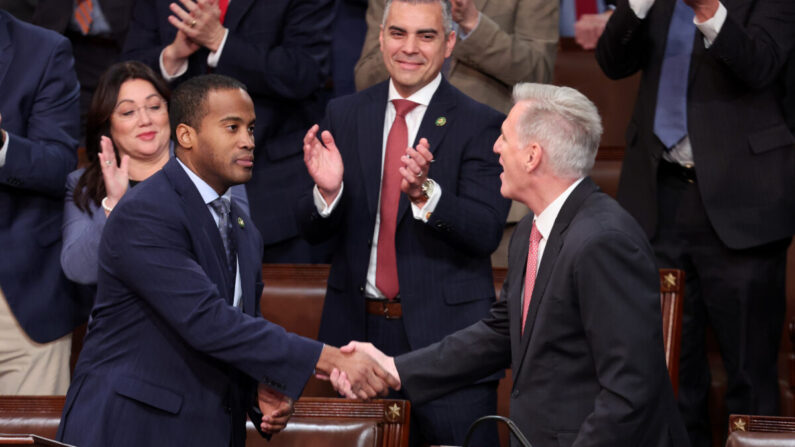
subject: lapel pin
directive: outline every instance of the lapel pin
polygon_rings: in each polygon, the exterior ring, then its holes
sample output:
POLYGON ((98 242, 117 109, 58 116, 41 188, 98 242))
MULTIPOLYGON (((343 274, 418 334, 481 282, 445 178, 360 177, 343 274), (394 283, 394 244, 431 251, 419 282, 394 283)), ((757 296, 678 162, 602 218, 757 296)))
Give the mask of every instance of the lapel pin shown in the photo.
POLYGON ((241 228, 245 228, 245 223, 242 217, 238 217, 237 220, 237 222, 240 227, 241 228))
POLYGON ((445 125, 447 121, 446 118, 446 117, 441 116, 443 117, 438 117, 435 122, 435 125, 439 127, 441 127, 445 125))

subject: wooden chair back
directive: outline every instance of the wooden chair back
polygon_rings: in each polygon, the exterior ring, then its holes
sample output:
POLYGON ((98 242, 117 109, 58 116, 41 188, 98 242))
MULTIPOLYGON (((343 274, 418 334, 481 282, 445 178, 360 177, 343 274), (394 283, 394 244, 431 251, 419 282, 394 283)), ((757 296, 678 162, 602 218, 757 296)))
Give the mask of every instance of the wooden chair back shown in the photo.
POLYGON ((674 392, 678 394, 678 369, 681 346, 682 308, 682 302, 684 298, 685 276, 683 270, 673 269, 659 269, 660 281, 660 290, 662 313, 665 358, 674 392))

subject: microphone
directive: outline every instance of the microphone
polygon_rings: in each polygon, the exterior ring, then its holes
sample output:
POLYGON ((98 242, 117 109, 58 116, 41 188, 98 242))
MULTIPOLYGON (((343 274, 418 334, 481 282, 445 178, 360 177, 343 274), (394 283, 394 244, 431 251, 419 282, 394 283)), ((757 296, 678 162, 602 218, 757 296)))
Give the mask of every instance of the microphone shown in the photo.
POLYGON ((526 447, 532 447, 531 443, 527 439, 521 431, 515 424, 513 421, 505 417, 497 415, 488 415, 480 418, 472 423, 467 432, 464 442, 463 447, 468 447, 470 438, 472 433, 476 427, 476 426, 485 421, 493 420, 498 422, 502 422, 506 424, 514 437, 517 439, 521 446, 526 447))

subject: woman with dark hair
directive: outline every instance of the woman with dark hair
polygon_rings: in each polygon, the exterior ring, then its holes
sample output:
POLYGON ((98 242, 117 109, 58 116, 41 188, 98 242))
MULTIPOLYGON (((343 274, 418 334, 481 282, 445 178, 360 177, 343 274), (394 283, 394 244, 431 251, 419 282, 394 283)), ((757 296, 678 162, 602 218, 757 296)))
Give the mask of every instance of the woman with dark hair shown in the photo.
MULTIPOLYGON (((61 259, 62 268, 68 278, 80 284, 96 284, 98 271, 98 252, 101 235, 107 218, 129 188, 146 179, 163 167, 171 155, 170 129, 167 106, 170 92, 166 83, 147 66, 136 61, 113 64, 99 80, 87 115, 86 128, 86 154, 89 162, 87 168, 75 170, 67 178, 61 259)), ((237 185, 232 190, 233 198, 248 213, 248 205, 243 185, 237 185)))

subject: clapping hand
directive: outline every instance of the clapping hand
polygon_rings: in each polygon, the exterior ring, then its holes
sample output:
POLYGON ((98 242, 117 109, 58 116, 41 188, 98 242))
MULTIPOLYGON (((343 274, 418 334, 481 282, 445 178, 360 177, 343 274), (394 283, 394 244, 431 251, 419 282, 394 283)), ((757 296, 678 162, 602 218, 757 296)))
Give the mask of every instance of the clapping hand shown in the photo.
MULTIPOLYGON (((128 168, 130 156, 125 154, 121 160, 121 164, 118 164, 112 141, 108 136, 102 136, 100 141, 101 151, 98 156, 105 186, 106 192, 105 206, 110 209, 114 207, 125 193, 129 185, 129 179, 128 168)), ((110 212, 106 208, 105 212, 107 216, 110 212)))
POLYGON ((343 181, 344 167, 342 158, 332 135, 328 130, 321 133, 322 143, 318 138, 317 134, 319 129, 319 125, 313 125, 306 134, 303 141, 304 161, 309 173, 327 204, 331 204, 339 193, 343 181))

